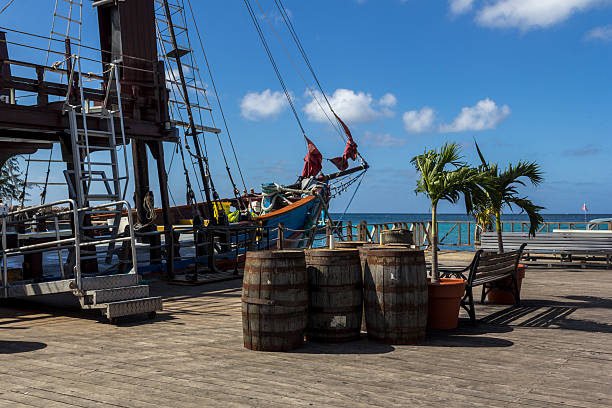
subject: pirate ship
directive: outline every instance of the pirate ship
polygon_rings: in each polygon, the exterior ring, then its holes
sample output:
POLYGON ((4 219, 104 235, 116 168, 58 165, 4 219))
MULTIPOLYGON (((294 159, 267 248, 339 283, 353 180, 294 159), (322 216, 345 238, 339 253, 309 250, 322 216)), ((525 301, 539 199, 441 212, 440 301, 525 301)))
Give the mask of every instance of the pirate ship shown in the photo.
MULTIPOLYGON (((317 85, 331 121, 347 144, 343 155, 330 160, 339 170, 330 174, 322 174, 323 156, 309 139, 249 0, 244 1, 261 41, 288 100, 308 148, 303 170, 296 183, 263 185, 260 193, 247 190, 222 110, 225 133, 217 127, 192 46, 189 26, 196 30, 203 57, 207 58, 189 0, 56 0, 50 36, 26 33, 15 28, 0 27, 0 164, 15 156, 25 157, 26 178, 18 205, 2 216, 2 265, 0 298, 69 292, 76 294, 83 308, 99 309, 110 319, 138 313, 154 313, 161 308, 161 298, 149 296, 148 286, 140 284, 139 271, 160 271, 166 280, 177 279, 178 272, 190 267, 189 280, 197 281, 201 273, 217 273, 220 261, 230 258, 236 266, 244 251, 271 248, 283 243, 296 247, 313 246, 321 218, 329 218, 329 201, 361 178, 369 166, 359 153, 348 127, 332 109, 281 0, 273 0, 317 85), (233 196, 226 199, 220 198, 212 178, 206 146, 206 137, 218 141, 233 196), (164 144, 174 146, 171 162, 181 163, 186 191, 186 203, 178 206, 169 192, 164 144), (96 8, 100 47, 93 47, 81 39, 83 7, 96 8), (11 57, 14 48, 45 54, 45 65, 11 57), (220 138, 226 136, 242 182, 242 193, 234 181, 229 160, 220 138), (41 205, 25 205, 30 185, 41 186, 41 205), (54 187, 64 189, 66 199, 47 203, 47 190, 54 187), (154 195, 149 177, 150 157, 154 160, 159 191, 154 195), (32 181, 35 165, 43 165, 42 180, 32 181), (133 183, 133 208, 126 198, 129 184, 133 183), (48 41, 48 47, 33 45, 34 40, 48 41), (349 169, 349 163, 358 160, 359 164, 349 169), (160 208, 156 208, 154 197, 159 197, 160 208), (64 181, 55 180, 62 173, 64 181)), ((221 107, 212 73, 208 68, 216 99, 221 107)))

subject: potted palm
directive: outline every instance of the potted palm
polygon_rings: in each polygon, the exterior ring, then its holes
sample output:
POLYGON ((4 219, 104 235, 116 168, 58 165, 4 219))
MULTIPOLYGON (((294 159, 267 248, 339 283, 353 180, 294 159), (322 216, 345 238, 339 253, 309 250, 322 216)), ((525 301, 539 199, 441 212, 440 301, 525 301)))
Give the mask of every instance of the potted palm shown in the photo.
MULTIPOLYGON (((479 168, 485 181, 481 184, 484 194, 478 196, 474 203, 473 215, 477 218, 483 218, 483 214, 488 214, 493 219, 497 233, 498 253, 504 253, 501 216, 503 209, 516 207, 528 216, 530 223, 529 235, 535 235, 538 226, 544 221, 540 213, 544 208, 536 205, 525 197, 519 197, 518 186, 525 186, 527 181, 535 186, 540 185, 543 180, 541 168, 536 162, 519 161, 516 165, 510 164, 504 169, 500 169, 497 163, 487 163, 477 143, 475 142, 477 152, 481 161, 479 168)), ((488 300, 493 303, 514 304, 514 298, 508 291, 494 290, 488 293, 488 300)), ((525 265, 519 265, 517 279, 519 292, 525 273, 525 265)))
POLYGON ((481 195, 482 191, 479 186, 482 173, 475 169, 468 166, 463 160, 459 146, 454 143, 447 143, 439 151, 430 150, 413 158, 411 162, 419 173, 415 192, 424 194, 431 200, 432 222, 430 245, 432 252, 432 276, 429 287, 428 327, 435 329, 452 329, 457 327, 460 302, 465 290, 465 281, 461 279, 441 279, 438 263, 438 236, 437 209, 440 201, 447 201, 455 204, 464 196, 467 213, 471 212, 473 208, 472 204, 475 196, 481 195))

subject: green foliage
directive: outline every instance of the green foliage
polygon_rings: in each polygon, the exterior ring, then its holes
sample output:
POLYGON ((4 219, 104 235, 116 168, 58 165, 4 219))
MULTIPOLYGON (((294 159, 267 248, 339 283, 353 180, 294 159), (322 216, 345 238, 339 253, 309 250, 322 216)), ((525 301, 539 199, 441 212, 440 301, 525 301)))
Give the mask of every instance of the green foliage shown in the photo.
POLYGON ((439 152, 435 150, 426 151, 421 155, 414 157, 411 162, 420 174, 415 192, 424 194, 431 200, 432 212, 432 234, 433 238, 430 242, 432 246, 432 268, 433 282, 439 282, 440 278, 437 259, 438 243, 437 218, 437 205, 442 200, 448 201, 454 204, 464 197, 467 214, 473 210, 473 203, 482 201, 483 192, 479 186, 483 175, 478 169, 470 167, 464 162, 459 145, 452 143, 446 143, 439 152))
POLYGON ((502 210, 506 207, 511 208, 515 206, 521 209, 521 213, 526 213, 530 221, 530 234, 535 236, 538 226, 544 221, 540 213, 545 208, 534 204, 525 197, 519 197, 518 186, 526 186, 527 182, 535 186, 541 185, 543 178, 543 173, 539 165, 535 162, 520 161, 515 165, 510 163, 504 170, 500 169, 497 163, 487 163, 477 143, 475 142, 477 151, 481 161, 479 169, 483 177, 482 187, 485 193, 479 196, 475 206, 481 213, 483 209, 491 209, 499 226, 502 210))
POLYGON ((422 193, 429 197, 434 208, 442 200, 448 201, 454 204, 458 202, 463 194, 465 200, 466 210, 469 214, 472 210, 474 198, 482 194, 478 185, 482 176, 478 170, 470 167, 463 160, 460 148, 456 143, 446 143, 439 152, 435 150, 430 150, 421 155, 414 157, 411 162, 420 174, 415 191, 417 194, 422 193))
POLYGON ((24 182, 25 182, 19 164, 17 157, 10 157, 5 163, 0 170, 0 198, 4 201, 16 200, 20 198, 22 193, 24 182))

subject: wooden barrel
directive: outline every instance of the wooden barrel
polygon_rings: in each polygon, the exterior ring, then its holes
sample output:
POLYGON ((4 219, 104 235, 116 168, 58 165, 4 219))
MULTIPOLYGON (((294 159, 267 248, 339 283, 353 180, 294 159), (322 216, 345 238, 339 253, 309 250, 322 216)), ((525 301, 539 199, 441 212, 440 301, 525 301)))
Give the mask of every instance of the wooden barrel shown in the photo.
POLYGON ((307 337, 308 341, 335 343, 357 340, 360 336, 362 317, 362 302, 363 298, 362 285, 362 276, 359 256, 359 252, 355 249, 340 249, 336 250, 318 249, 306 250, 306 261, 309 283, 310 295, 307 337))
POLYGON ((364 246, 365 245, 369 244, 369 242, 365 241, 339 241, 334 243, 337 248, 346 249, 344 248, 351 249, 356 249, 364 246))
POLYGON ((393 344, 411 344, 420 342, 424 340, 427 322, 428 290, 424 251, 420 250, 378 248, 367 251, 367 260, 364 272, 364 304, 368 337, 373 340, 393 344))
POLYGON ((242 313, 244 346, 248 349, 262 351, 284 351, 296 349, 303 344, 308 317, 308 284, 304 252, 296 250, 278 250, 251 252, 247 254, 243 280, 242 297, 242 313))
POLYGON ((410 246, 414 243, 413 236, 412 232, 408 230, 404 229, 392 229, 383 231, 381 235, 381 245, 389 245, 398 244, 410 246))

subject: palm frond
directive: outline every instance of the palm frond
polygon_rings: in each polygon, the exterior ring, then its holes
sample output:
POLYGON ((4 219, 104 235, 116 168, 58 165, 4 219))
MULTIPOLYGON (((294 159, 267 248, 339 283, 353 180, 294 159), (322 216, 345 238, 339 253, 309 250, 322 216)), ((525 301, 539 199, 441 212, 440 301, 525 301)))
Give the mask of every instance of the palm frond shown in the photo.
POLYGON ((512 198, 509 203, 514 204, 527 214, 530 222, 530 229, 529 233, 531 236, 535 236, 538 227, 542 224, 544 220, 540 213, 545 208, 534 204, 529 200, 525 198, 512 198))

